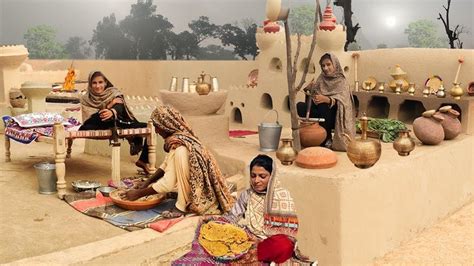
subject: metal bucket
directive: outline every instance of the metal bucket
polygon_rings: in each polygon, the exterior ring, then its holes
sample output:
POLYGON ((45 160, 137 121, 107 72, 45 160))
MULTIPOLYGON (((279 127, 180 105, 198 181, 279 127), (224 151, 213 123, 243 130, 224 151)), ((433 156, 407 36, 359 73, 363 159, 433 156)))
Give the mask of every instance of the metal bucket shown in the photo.
POLYGON ((278 122, 278 112, 275 110, 271 110, 265 115, 263 121, 267 117, 270 112, 273 111, 276 113, 276 123, 265 123, 263 122, 258 125, 259 141, 260 147, 260 151, 266 152, 271 151, 277 151, 279 143, 282 129, 282 126, 278 122))
POLYGON ((42 162, 34 165, 34 167, 36 170, 39 188, 39 193, 42 194, 53 194, 57 192, 56 181, 57 183, 56 168, 55 164, 47 162, 42 162))

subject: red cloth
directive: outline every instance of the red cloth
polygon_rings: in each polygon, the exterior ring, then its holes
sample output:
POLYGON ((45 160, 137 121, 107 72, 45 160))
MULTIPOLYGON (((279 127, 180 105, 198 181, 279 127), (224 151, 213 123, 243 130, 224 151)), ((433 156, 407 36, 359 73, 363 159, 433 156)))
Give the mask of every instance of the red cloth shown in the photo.
POLYGON ((242 137, 248 135, 256 134, 258 133, 257 131, 245 130, 230 130, 229 133, 229 137, 242 137))
POLYGON ((270 237, 260 242, 257 247, 257 255, 259 261, 268 262, 282 263, 286 261, 292 257, 294 249, 294 242, 287 236, 283 234, 278 234, 270 237))
POLYGON ((177 217, 179 218, 171 219, 160 220, 156 222, 154 222, 149 224, 148 227, 153 229, 159 232, 163 232, 175 224, 179 222, 185 218, 183 217, 177 217))

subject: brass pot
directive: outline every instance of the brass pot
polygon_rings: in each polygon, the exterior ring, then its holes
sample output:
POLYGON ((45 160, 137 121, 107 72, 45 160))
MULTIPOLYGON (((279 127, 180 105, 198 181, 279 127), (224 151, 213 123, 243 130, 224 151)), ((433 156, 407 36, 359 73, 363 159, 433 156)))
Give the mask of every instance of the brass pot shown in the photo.
POLYGON ((211 84, 204 81, 206 74, 204 73, 202 73, 198 79, 196 86, 196 92, 200 95, 208 95, 211 90, 211 84))
POLYGON ((280 160, 283 165, 292 165, 295 160, 297 156, 297 152, 296 151, 293 147, 293 139, 289 138, 281 138, 282 144, 276 153, 277 158, 280 160))
POLYGON ((343 132, 343 136, 350 142, 347 145, 347 155, 350 160, 356 167, 364 169, 372 167, 379 159, 381 155, 381 145, 379 140, 372 140, 367 138, 367 132, 368 118, 365 116, 360 119, 361 125, 362 134, 360 139, 353 140, 348 134, 344 133, 343 132))
POLYGON ((411 153, 410 152, 414 150, 415 146, 415 142, 414 141, 410 136, 409 132, 411 131, 409 130, 402 130, 400 131, 399 132, 399 136, 393 143, 393 148, 397 151, 400 156, 407 156, 411 153))
POLYGON ((451 88, 450 93, 453 98, 457 100, 461 99, 461 96, 463 96, 464 92, 462 88, 461 86, 460 88, 460 83, 453 83, 454 85, 455 86, 451 88))
POLYGON ((318 122, 300 120, 300 125, 299 132, 301 145, 304 147, 308 147, 319 146, 326 138, 327 134, 326 130, 322 127, 320 126, 318 122))

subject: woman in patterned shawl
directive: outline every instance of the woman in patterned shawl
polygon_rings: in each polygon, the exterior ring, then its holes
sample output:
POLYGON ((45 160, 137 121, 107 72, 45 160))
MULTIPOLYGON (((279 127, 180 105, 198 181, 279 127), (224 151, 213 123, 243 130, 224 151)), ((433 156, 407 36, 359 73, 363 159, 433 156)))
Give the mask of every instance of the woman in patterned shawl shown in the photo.
MULTIPOLYGON (((89 74, 87 91, 80 99, 82 106, 83 124, 80 128, 80 130, 94 130, 109 129, 115 126, 122 128, 135 128, 146 127, 146 123, 139 122, 134 116, 128 107, 123 96, 122 92, 113 86, 113 85, 105 76, 101 71, 93 71, 89 74)), ((139 153, 142 147, 143 141, 143 137, 135 137, 127 140, 130 142, 130 151, 131 155, 135 155, 139 153)))
MULTIPOLYGON (((347 133, 351 136, 355 136, 355 118, 353 108, 353 98, 339 61, 337 57, 330 53, 326 53, 320 59, 319 63, 321 67, 321 73, 315 82, 310 84, 306 89, 312 97, 312 105, 310 111, 310 117, 316 117, 326 119, 321 124, 325 129, 327 133, 326 139, 321 145, 334 150, 342 151, 346 151, 346 143, 344 142, 343 133, 347 133), (331 133, 334 128, 334 139, 331 133)), ((301 102, 296 105, 299 117, 305 117, 307 110, 307 104, 301 102)))
POLYGON ((194 134, 191 128, 187 123, 179 112, 169 106, 159 106, 153 111, 151 118, 156 128, 156 132, 165 139, 164 149, 168 154, 164 161, 155 174, 136 189, 127 192, 128 199, 135 200, 141 197, 152 194, 172 192, 177 188, 178 197, 175 205, 176 209, 170 212, 164 214, 164 216, 173 217, 181 215, 186 212, 192 212, 199 215, 208 214, 221 214, 229 211, 234 201, 227 187, 222 174, 213 156, 194 134))

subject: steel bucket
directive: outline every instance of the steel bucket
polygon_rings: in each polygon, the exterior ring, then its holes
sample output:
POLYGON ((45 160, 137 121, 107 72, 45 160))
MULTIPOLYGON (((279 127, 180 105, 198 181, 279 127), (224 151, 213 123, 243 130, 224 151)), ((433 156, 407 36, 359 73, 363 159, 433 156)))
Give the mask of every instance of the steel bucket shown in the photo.
POLYGON ((53 194, 57 192, 56 181, 57 183, 56 168, 55 164, 47 162, 42 162, 34 165, 35 170, 36 168, 37 180, 38 178, 39 192, 41 194, 53 194))
POLYGON ((263 120, 265 120, 269 113, 272 111, 276 113, 276 123, 265 123, 263 122, 258 125, 260 151, 267 152, 271 151, 275 151, 278 149, 282 128, 278 121, 278 113, 276 110, 271 110, 265 115, 263 120))

